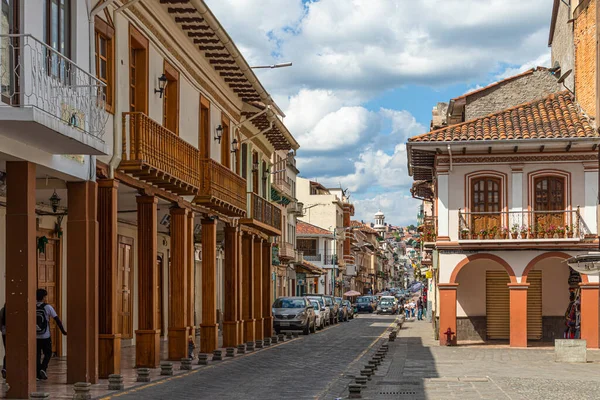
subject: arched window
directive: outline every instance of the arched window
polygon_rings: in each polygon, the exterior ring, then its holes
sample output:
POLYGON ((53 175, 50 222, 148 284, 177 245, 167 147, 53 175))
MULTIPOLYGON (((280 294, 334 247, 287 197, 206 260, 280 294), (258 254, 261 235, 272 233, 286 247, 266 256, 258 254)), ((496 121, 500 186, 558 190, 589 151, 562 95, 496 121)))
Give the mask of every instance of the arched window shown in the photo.
POLYGON ((565 181, 564 177, 550 176, 535 177, 534 184, 534 206, 536 226, 536 230, 547 228, 551 225, 560 226, 564 225, 564 211, 566 207, 565 200, 565 181))
POLYGON ((476 234, 483 230, 489 232, 493 229, 499 230, 502 227, 501 222, 501 180, 495 177, 482 177, 471 180, 471 223, 472 231, 476 234))

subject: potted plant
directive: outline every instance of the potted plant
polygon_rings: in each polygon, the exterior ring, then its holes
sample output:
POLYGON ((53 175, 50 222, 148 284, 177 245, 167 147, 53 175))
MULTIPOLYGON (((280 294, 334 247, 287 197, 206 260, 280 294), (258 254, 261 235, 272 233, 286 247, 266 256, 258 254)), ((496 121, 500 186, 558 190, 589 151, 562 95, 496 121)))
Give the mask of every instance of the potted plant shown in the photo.
POLYGON ((478 233, 477 235, 479 240, 483 240, 487 235, 488 234, 487 230, 483 229, 481 229, 478 233))
POLYGON ((546 229, 545 231, 546 235, 545 237, 548 238, 553 238, 556 232, 556 227, 553 225, 549 225, 546 229))
POLYGON ((466 240, 464 239, 469 239, 470 233, 469 229, 465 227, 466 228, 462 228, 461 233, 461 239, 466 240))
POLYGON ((500 233, 501 240, 502 239, 506 239, 510 237, 510 232, 508 228, 506 227, 502 227, 500 233))
POLYGON ((530 237, 531 235, 530 229, 527 226, 523 225, 519 228, 521 239, 526 239, 530 237))
POLYGON ((518 224, 513 224, 512 228, 511 226, 510 234, 512 239, 517 239, 518 237, 520 228, 518 224))
POLYGON ((565 231, 564 227, 560 226, 557 226, 556 229, 554 237, 557 238, 564 238, 565 236, 565 231))
POLYGON ((489 229, 488 234, 489 239, 495 239, 498 233, 498 228, 497 226, 493 226, 489 229))
POLYGON ((571 224, 565 226, 566 236, 568 238, 572 238, 574 236, 574 232, 573 225, 571 224))

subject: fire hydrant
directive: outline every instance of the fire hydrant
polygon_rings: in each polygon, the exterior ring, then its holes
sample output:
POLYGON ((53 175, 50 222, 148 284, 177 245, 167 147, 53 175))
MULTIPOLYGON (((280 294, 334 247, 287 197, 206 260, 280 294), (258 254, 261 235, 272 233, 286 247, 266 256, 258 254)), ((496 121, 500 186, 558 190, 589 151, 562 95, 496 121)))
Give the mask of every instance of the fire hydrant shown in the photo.
POLYGON ((452 344, 452 335, 456 334, 454 333, 456 332, 452 332, 451 328, 449 326, 446 332, 444 332, 444 335, 446 335, 446 346, 451 346, 452 344))

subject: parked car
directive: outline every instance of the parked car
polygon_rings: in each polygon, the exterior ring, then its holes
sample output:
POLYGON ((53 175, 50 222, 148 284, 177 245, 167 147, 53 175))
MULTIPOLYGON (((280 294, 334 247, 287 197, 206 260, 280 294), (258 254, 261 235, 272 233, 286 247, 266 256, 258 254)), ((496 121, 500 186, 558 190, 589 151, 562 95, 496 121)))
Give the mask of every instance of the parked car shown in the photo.
POLYGON ((385 314, 387 313, 392 314, 396 314, 398 309, 398 308, 394 301, 388 297, 384 297, 379 303, 377 307, 377 314, 385 314))
POLYGON ((325 311, 326 309, 322 303, 318 300, 314 299, 310 299, 310 301, 313 306, 316 318, 316 328, 322 330, 320 329, 324 329, 325 325, 325 311))
POLYGON ((319 301, 324 310, 321 310, 321 314, 323 314, 323 318, 325 325, 329 326, 332 323, 331 318, 331 307, 327 305, 327 303, 324 295, 319 294, 309 294, 311 295, 307 295, 308 299, 312 302, 312 300, 316 300, 319 301))
POLYGON ((334 296, 326 296, 326 295, 322 297, 324 297, 326 304, 330 309, 330 322, 331 324, 340 322, 339 321, 339 306, 335 301, 333 297, 334 296))
POLYGON ((339 321, 348 321, 348 311, 341 297, 335 297, 334 299, 338 306, 338 313, 339 321))
POLYGON ((350 319, 354 319, 355 311, 354 307, 349 300, 344 300, 343 303, 346 307, 348 311, 348 318, 350 319))
POLYGON ((367 312, 371 313, 375 311, 375 309, 371 300, 370 296, 362 296, 357 298, 357 312, 367 312))
POLYGON ((294 297, 281 297, 276 299, 272 306, 273 320, 274 329, 278 335, 283 330, 302 330, 305 335, 316 331, 316 317, 314 309, 308 298, 296 296, 294 297))

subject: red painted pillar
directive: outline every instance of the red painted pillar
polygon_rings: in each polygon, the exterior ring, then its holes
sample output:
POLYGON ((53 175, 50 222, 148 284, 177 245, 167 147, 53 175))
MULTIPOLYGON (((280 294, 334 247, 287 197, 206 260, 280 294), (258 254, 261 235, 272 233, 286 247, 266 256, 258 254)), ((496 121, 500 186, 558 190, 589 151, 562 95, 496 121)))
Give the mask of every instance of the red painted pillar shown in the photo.
POLYGON ((457 337, 456 333, 457 327, 456 319, 457 313, 457 293, 458 283, 449 283, 443 284, 439 283, 438 286, 440 297, 439 335, 440 345, 445 345, 449 344, 453 345, 457 345, 457 337), (453 333, 450 343, 447 343, 447 336, 445 333, 449 327, 453 333))
POLYGON ((585 339, 587 342, 587 348, 599 348, 599 283, 591 283, 580 283, 581 293, 581 339, 585 339))
POLYGON ((527 347, 527 290, 530 284, 526 283, 510 283, 508 284, 510 295, 510 347, 527 347))

